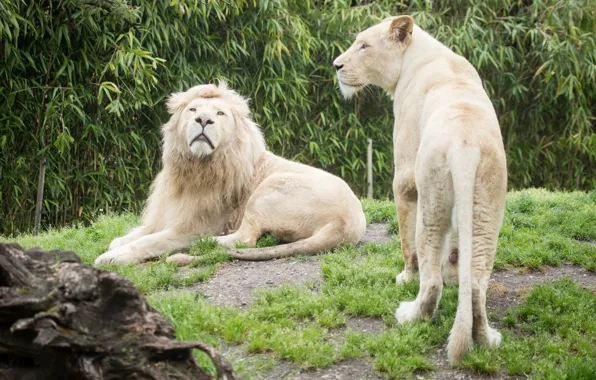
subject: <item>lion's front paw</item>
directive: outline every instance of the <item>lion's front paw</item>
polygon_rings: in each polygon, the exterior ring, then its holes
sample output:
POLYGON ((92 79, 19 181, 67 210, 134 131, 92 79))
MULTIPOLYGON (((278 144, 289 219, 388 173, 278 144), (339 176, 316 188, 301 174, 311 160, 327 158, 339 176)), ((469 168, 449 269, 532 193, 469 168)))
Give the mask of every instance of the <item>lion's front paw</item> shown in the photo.
POLYGON ((95 265, 103 265, 110 264, 112 261, 114 257, 114 252, 112 251, 108 251, 96 258, 94 262, 95 265))
POLYGON ((113 250, 123 245, 124 238, 122 237, 121 237, 113 240, 110 244, 108 250, 108 252, 113 250))
POLYGON ((399 323, 402 324, 414 321, 420 318, 420 310, 418 306, 415 301, 410 301, 408 302, 401 302, 400 305, 396 311, 395 316, 399 323))
POLYGON ((408 271, 404 270, 404 271, 397 275, 395 280, 397 284, 402 284, 410 281, 417 280, 418 276, 417 272, 408 271))
POLYGON ((98 257, 95 261, 95 265, 99 265, 114 264, 123 265, 134 264, 142 262, 142 259, 130 248, 123 246, 107 252, 98 257))

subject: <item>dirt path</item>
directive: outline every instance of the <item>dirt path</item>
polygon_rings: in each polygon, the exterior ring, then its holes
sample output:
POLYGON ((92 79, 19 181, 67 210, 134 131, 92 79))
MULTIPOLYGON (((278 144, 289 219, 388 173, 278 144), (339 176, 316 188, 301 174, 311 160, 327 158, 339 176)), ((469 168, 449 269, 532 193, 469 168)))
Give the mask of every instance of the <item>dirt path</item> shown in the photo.
MULTIPOLYGON (((224 264, 218 271, 212 279, 205 283, 200 283, 192 286, 190 290, 199 291, 205 294, 208 300, 220 306, 230 306, 244 309, 251 304, 254 299, 254 292, 259 289, 276 288, 283 284, 300 285, 307 283, 322 283, 322 277, 319 258, 315 256, 307 258, 291 258, 278 260, 258 262, 246 262, 238 261, 224 264)), ((370 224, 360 244, 369 243, 386 243, 392 241, 392 236, 387 229, 387 224, 370 224)))
POLYGON ((321 283, 322 277, 319 259, 315 257, 298 261, 294 259, 287 259, 258 262, 246 262, 238 261, 224 264, 218 271, 212 279, 205 283, 199 283, 189 288, 204 293, 208 300, 219 306, 230 306, 244 309, 253 302, 256 290, 279 287, 284 284, 295 285, 302 285, 308 282, 321 283))
POLYGON ((293 380, 310 380, 315 379, 338 380, 354 380, 358 379, 375 380, 386 379, 374 371, 372 364, 368 360, 360 358, 361 359, 351 359, 343 361, 327 368, 316 370, 311 370, 301 371, 291 364, 287 362, 282 362, 272 370, 266 374, 262 379, 272 380, 276 379, 293 380))
POLYGON ((386 243, 392 241, 393 237, 388 230, 388 224, 382 223, 375 223, 367 225, 367 229, 365 233, 365 236, 361 239, 360 244, 371 243, 386 243))
MULTIPOLYGON (((262 289, 277 288, 283 284, 298 285, 309 283, 319 284, 323 282, 319 256, 306 258, 293 258, 261 262, 233 262, 224 264, 212 279, 205 283, 193 285, 190 289, 204 293, 209 300, 217 305, 234 307, 245 309, 253 302, 255 291, 262 289)), ((556 267, 548 267, 538 271, 527 270, 507 271, 495 271, 491 277, 487 303, 488 310, 500 316, 504 314, 507 308, 520 304, 533 285, 558 280, 563 277, 571 277, 587 288, 596 289, 596 274, 570 264, 556 267)), ((258 378, 271 379, 303 380, 310 379, 348 380, 357 379, 382 379, 386 378, 374 370, 372 362, 365 358, 347 360, 325 369, 315 370, 300 370, 292 362, 282 361, 258 378)), ((478 376, 472 373, 452 368, 448 363, 446 358, 445 347, 439 347, 429 359, 435 364, 435 371, 414 376, 419 379, 492 379, 486 376, 478 376)), ((385 328, 384 324, 380 319, 370 318, 349 318, 346 324, 348 328, 370 334, 377 334, 385 328)), ((361 243, 388 243, 393 237, 387 230, 388 224, 370 224, 361 243)), ((345 332, 346 328, 332 330, 332 338, 339 341, 345 332)), ((496 378, 509 378, 499 374, 496 378)))
POLYGON ((555 281, 564 277, 568 277, 576 281, 582 286, 591 289, 596 289, 596 274, 578 266, 570 265, 562 265, 555 267, 545 267, 540 270, 519 269, 510 271, 506 270, 501 270, 493 272, 489 285, 487 301, 487 308, 489 312, 493 312, 497 315, 501 316, 505 314, 507 309, 521 304, 525 298, 529 293, 533 286, 544 283, 555 281))

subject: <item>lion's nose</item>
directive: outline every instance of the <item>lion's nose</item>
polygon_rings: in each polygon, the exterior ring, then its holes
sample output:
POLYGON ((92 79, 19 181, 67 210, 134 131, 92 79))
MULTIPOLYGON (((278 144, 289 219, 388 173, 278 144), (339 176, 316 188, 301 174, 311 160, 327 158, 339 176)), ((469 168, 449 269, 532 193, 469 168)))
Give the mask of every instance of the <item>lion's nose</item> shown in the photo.
POLYGON ((206 127, 206 125, 213 124, 214 122, 213 120, 207 117, 198 117, 194 120, 199 123, 204 127, 206 127))
POLYGON ((345 66, 343 65, 345 64, 335 64, 334 62, 333 66, 335 67, 336 71, 338 71, 345 66))

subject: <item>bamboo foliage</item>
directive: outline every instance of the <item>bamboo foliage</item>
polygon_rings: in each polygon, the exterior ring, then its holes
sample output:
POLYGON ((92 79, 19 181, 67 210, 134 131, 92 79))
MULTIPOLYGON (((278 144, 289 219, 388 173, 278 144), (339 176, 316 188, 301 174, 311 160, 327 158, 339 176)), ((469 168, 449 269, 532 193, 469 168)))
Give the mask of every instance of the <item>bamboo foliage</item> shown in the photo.
POLYGON ((8 234, 32 228, 40 157, 48 158, 42 222, 45 227, 90 220, 100 213, 139 209, 160 163, 159 125, 168 119, 162 103, 169 93, 222 78, 251 99, 255 119, 261 124, 271 150, 283 156, 323 168, 345 178, 359 195, 366 192, 366 138, 374 139, 375 196, 389 196, 392 191, 392 119, 390 99, 378 90, 370 89, 353 102, 344 102, 339 94, 331 62, 349 44, 357 32, 393 14, 412 13, 417 23, 458 53, 467 57, 479 70, 500 117, 509 161, 511 187, 543 186, 550 188, 588 189, 596 187, 596 137, 594 118, 596 66, 596 0, 447 0, 443 1, 253 0, 38 0, 0 0, 0 232, 8 234))

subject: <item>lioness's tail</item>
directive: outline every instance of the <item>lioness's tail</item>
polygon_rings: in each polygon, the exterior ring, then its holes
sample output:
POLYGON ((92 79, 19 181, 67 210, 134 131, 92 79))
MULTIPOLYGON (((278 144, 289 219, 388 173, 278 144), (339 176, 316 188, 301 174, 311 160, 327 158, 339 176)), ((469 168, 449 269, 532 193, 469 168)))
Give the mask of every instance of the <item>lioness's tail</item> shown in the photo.
POLYGON ((453 327, 449 336, 448 351, 448 357, 452 364, 459 363, 470 347, 472 343, 473 309, 472 290, 472 263, 473 213, 474 190, 476 173, 480 158, 480 153, 477 147, 459 147, 453 149, 449 156, 449 166, 452 176, 454 191, 456 215, 459 240, 459 281, 458 306, 453 327))
POLYGON ((337 231, 337 225, 328 224, 310 237, 305 239, 286 244, 270 247, 258 248, 230 249, 228 252, 234 259, 252 261, 262 261, 287 257, 293 256, 298 254, 311 255, 335 248, 343 242, 337 240, 342 234, 337 231))

